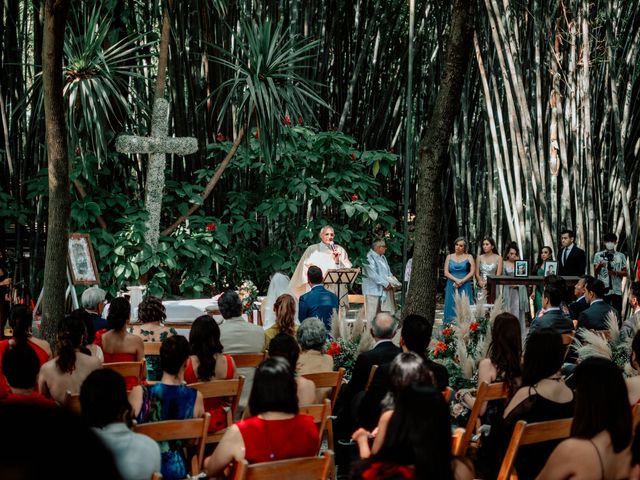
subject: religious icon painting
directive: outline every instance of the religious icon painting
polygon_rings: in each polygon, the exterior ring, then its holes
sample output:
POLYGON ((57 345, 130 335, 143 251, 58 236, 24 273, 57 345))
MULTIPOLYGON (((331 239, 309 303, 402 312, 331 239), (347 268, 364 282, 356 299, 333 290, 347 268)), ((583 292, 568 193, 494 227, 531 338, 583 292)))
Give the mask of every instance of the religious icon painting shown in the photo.
POLYGON ((527 277, 528 275, 528 262, 526 261, 520 260, 515 262, 515 276, 518 277, 527 277))

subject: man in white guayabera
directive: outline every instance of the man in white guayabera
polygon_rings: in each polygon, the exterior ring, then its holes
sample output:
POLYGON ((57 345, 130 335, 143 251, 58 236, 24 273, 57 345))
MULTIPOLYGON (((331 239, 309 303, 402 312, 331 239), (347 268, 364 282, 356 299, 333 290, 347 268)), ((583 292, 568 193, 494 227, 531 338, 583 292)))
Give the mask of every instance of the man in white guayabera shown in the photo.
POLYGON ((367 319, 370 322, 379 311, 387 312, 391 314, 395 313, 394 288, 398 282, 392 274, 385 255, 386 249, 386 244, 384 239, 378 239, 373 242, 371 250, 367 253, 367 262, 363 269, 364 276, 362 284, 362 292, 365 296, 367 319))

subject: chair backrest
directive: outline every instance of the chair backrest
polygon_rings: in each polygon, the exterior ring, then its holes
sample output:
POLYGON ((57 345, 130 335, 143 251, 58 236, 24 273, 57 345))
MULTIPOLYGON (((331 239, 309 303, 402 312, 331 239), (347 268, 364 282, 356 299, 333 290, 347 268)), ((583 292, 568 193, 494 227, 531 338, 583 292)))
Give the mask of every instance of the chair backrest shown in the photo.
POLYGON ((124 377, 136 377, 139 383, 143 377, 144 378, 143 374, 145 367, 144 361, 136 361, 132 362, 123 362, 103 363, 103 368, 108 369, 115 371, 124 377))
POLYGON ((63 404, 65 408, 73 413, 80 415, 81 411, 80 394, 73 394, 69 391, 66 392, 63 404))
POLYGON ((266 359, 266 352, 261 352, 259 353, 253 353, 231 354, 230 355, 233 359, 235 363, 236 368, 255 368, 266 359))
POLYGON ((318 427, 319 437, 319 442, 318 446, 320 451, 321 444, 328 422, 332 412, 332 405, 330 399, 325 399, 323 403, 315 404, 303 405, 299 407, 299 414, 312 416, 314 421, 318 427))
POLYGON ((329 398, 331 401, 331 405, 334 406, 340 390, 341 388, 345 372, 345 369, 341 367, 338 371, 310 373, 301 376, 314 382, 316 388, 331 388, 332 390, 329 398))
POLYGON ((534 444, 552 440, 561 440, 569 437, 573 418, 564 419, 532 423, 529 424, 523 420, 518 421, 515 427, 500 469, 498 480, 508 480, 511 476, 512 469, 520 446, 534 444))
POLYGON ((162 342, 144 342, 144 355, 147 356, 159 356, 160 354, 160 348, 162 344, 162 342))
POLYGON ((376 372, 378 368, 378 365, 372 365, 364 391, 368 391, 376 372))
POLYGON ((349 304, 363 304, 365 303, 365 299, 364 295, 358 294, 348 294, 348 300, 349 304))
POLYGON ((151 477, 151 480, 162 480, 163 477, 161 473, 157 472, 154 472, 151 477))
POLYGON ((474 404, 469 416, 465 431, 459 443, 456 455, 461 456, 465 455, 476 427, 476 423, 479 417, 484 402, 494 400, 508 398, 508 392, 506 384, 502 382, 489 384, 483 381, 479 386, 474 404))
POLYGON ((205 442, 211 417, 209 413, 205 413, 203 417, 195 419, 177 420, 169 420, 135 425, 132 431, 143 434, 157 441, 184 440, 195 440, 195 446, 197 453, 191 461, 191 475, 198 475, 201 471, 203 466, 205 442))
POLYGON ((610 331, 608 330, 598 330, 592 329, 591 332, 597 335, 603 339, 603 340, 608 341, 610 338, 610 331))
POLYGON ((207 382, 200 382, 187 385, 201 392, 203 399, 226 397, 231 397, 231 404, 230 406, 231 418, 235 418, 236 413, 245 381, 245 377, 241 375, 238 378, 226 380, 214 380, 207 382))
POLYGON ((561 334, 562 338, 563 345, 565 348, 565 352, 564 356, 566 357, 568 353, 572 343, 575 335, 575 331, 571 331, 573 332, 565 333, 561 334))
POLYGON ((289 478, 299 480, 326 480, 331 467, 333 452, 329 450, 321 457, 304 457, 270 462, 258 463, 249 465, 245 459, 238 462, 234 480, 281 480, 284 478, 289 478))

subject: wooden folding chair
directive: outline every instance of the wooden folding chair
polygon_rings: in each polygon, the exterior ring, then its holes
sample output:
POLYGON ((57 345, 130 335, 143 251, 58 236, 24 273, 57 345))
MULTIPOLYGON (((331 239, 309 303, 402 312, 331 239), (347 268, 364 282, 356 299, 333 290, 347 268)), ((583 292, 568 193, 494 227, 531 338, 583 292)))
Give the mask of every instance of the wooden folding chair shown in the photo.
POLYGON ((456 428, 452 434, 451 441, 451 449, 452 455, 455 455, 459 448, 459 445, 463 435, 465 431, 465 429, 459 427, 457 428, 456 428))
POLYGON ((161 473, 157 472, 154 472, 151 477, 151 480, 162 480, 163 477, 161 473))
POLYGON ((133 362, 123 362, 103 363, 103 368, 112 370, 122 375, 125 379, 128 377, 136 377, 139 384, 145 376, 145 361, 135 361, 133 362))
POLYGON ((454 390, 451 387, 447 386, 442 392, 445 402, 449 403, 454 394, 454 390))
POLYGON ((245 377, 242 375, 235 379, 225 380, 215 380, 207 382, 200 382, 187 385, 201 392, 204 400, 223 397, 230 399, 230 405, 227 411, 227 427, 219 431, 208 434, 206 438, 206 444, 218 443, 219 442, 229 426, 233 424, 240 399, 245 380, 245 377))
POLYGON ((160 348, 162 344, 162 342, 144 342, 144 356, 159 356, 160 354, 160 348))
POLYGON ((459 443, 456 456, 465 456, 473 435, 476 429, 476 423, 480 415, 480 411, 484 402, 488 401, 508 398, 508 393, 506 384, 502 382, 489 384, 483 381, 478 389, 475 402, 470 414, 464 433, 459 443))
POLYGON ((266 359, 266 352, 261 352, 259 353, 253 353, 231 354, 230 355, 233 359, 235 363, 236 368, 255 368, 266 359))
POLYGON ((233 480, 280 480, 288 478, 299 480, 326 480, 332 465, 333 459, 333 451, 326 451, 322 457, 304 457, 270 462, 258 463, 249 465, 245 459, 238 462, 235 475, 233 480))
POLYGON ((592 329, 591 332, 597 335, 603 339, 603 340, 608 341, 610 338, 610 331, 605 329, 606 330, 598 330, 592 329))
POLYGON ((65 396, 64 400, 63 405, 66 409, 75 414, 80 415, 81 411, 80 394, 73 394, 67 390, 65 396))
MULTIPOLYGON (((312 416, 318 428, 319 434, 319 446, 318 453, 320 453, 320 449, 325 431, 326 431, 328 422, 329 422, 332 410, 332 406, 329 399, 325 399, 323 403, 315 404, 303 405, 299 407, 299 414, 312 416)), ((330 449, 332 448, 333 442, 333 438, 328 438, 327 441, 330 449)))
POLYGON ((517 479, 517 475, 512 474, 514 463, 520 446, 529 445, 552 440, 561 440, 569 437, 573 418, 567 418, 558 420, 539 422, 529 424, 523 420, 518 421, 515 427, 499 472, 498 480, 502 480, 517 479))
POLYGON ((378 368, 378 365, 372 365, 364 391, 368 391, 376 372, 378 368))
POLYGON ((134 425, 133 432, 144 434, 158 442, 162 441, 183 440, 195 440, 195 446, 197 453, 191 459, 191 475, 198 475, 202 470, 204 458, 204 449, 211 415, 206 412, 203 417, 197 419, 175 420, 170 420, 134 425))
POLYGON ((329 396, 332 406, 334 406, 340 390, 342 386, 345 370, 344 368, 339 368, 338 371, 312 373, 301 375, 305 378, 314 382, 316 388, 331 388, 332 390, 329 396))

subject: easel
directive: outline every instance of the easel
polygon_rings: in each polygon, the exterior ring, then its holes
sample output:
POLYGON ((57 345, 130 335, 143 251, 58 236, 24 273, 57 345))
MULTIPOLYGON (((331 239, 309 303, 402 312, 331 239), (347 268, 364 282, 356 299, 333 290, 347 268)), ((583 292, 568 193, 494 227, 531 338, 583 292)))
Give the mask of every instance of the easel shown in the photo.
POLYGON ((360 268, 340 268, 336 269, 332 269, 328 270, 323 280, 324 285, 337 285, 337 294, 339 301, 339 313, 343 303, 343 299, 347 297, 346 305, 348 305, 348 288, 355 280, 360 272, 360 268), (348 286, 344 290, 344 294, 342 291, 342 285, 348 286))
MULTIPOLYGON (((79 308, 79 304, 76 290, 72 281, 70 272, 67 266, 66 273, 68 284, 65 294, 65 301, 71 296, 72 301, 72 305, 74 310, 79 308)), ((32 320, 35 321, 36 315, 39 307, 42 301, 44 292, 44 286, 40 292, 32 313, 32 320)))

